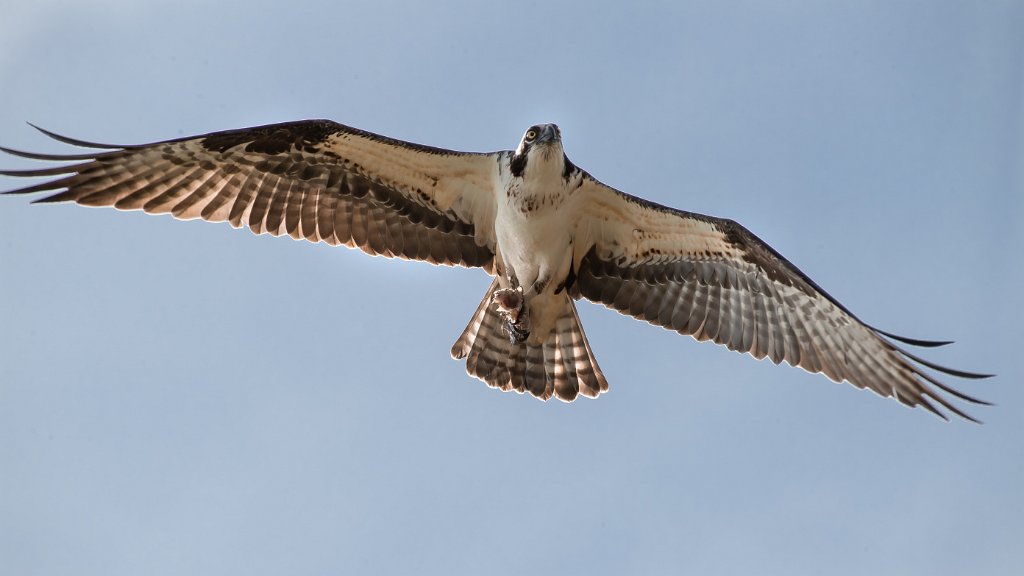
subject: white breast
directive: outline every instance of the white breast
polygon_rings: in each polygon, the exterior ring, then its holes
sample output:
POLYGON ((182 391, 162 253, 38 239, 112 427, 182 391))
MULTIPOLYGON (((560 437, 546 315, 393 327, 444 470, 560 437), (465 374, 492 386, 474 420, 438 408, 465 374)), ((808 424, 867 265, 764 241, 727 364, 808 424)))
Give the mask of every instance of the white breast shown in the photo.
POLYGON ((519 283, 529 295, 533 289, 550 292, 566 277, 571 262, 572 218, 567 207, 564 184, 559 178, 553 186, 541 186, 525 180, 505 189, 503 196, 498 202, 495 226, 497 247, 506 266, 512 270, 519 283))

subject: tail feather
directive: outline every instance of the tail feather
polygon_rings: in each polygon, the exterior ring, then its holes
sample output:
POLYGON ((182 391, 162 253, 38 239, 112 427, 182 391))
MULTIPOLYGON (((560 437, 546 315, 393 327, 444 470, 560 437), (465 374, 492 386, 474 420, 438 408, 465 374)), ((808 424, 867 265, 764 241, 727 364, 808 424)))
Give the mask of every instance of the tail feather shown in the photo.
POLYGON ((527 342, 514 344, 509 340, 496 307, 491 305, 491 294, 500 287, 495 279, 463 333, 452 348, 452 356, 456 359, 466 359, 466 372, 493 387, 506 391, 527 392, 543 400, 556 397, 569 403, 580 395, 595 397, 608 389, 608 385, 596 361, 579 321, 573 300, 566 294, 561 315, 556 319, 553 329, 542 344, 527 342))

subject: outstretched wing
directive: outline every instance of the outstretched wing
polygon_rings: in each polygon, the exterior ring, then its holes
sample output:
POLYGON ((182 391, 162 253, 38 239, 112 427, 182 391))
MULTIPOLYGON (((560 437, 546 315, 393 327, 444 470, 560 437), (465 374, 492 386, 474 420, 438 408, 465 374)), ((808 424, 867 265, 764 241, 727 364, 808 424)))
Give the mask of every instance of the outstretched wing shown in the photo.
POLYGON ((918 365, 963 378, 982 378, 988 376, 944 368, 918 358, 885 338, 922 346, 937 346, 946 343, 913 340, 886 333, 866 325, 773 249, 736 222, 675 210, 619 192, 587 176, 578 192, 583 208, 576 256, 576 274, 571 293, 701 341, 710 340, 761 359, 767 357, 777 364, 783 361, 840 382, 845 381, 914 407, 919 405, 945 419, 931 399, 961 417, 974 420, 944 398, 939 390, 971 403, 988 404, 946 386, 918 365))
POLYGON ((0 148, 7 153, 31 159, 76 162, 70 165, 30 170, 3 170, 0 174, 23 177, 62 177, 9 192, 13 194, 58 191, 35 202, 74 202, 90 206, 110 206, 124 210, 141 210, 153 214, 168 213, 179 219, 201 219, 249 227, 252 231, 358 248, 370 254, 428 261, 437 264, 492 268, 494 245, 494 196, 492 190, 500 154, 461 153, 390 139, 325 120, 309 120, 213 133, 142 145, 117 146, 78 141, 45 131, 50 136, 65 143, 104 150, 88 154, 70 155, 40 154, 0 148))

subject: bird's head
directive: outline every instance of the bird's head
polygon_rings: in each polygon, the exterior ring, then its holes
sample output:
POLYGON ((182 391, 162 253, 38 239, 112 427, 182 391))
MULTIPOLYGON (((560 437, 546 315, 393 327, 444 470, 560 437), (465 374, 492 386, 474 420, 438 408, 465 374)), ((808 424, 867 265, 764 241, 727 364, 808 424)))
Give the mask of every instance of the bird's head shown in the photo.
POLYGON ((521 178, 529 164, 532 173, 535 168, 546 167, 562 171, 566 161, 562 145, 560 130, 554 123, 533 125, 525 133, 512 159, 512 173, 521 178))

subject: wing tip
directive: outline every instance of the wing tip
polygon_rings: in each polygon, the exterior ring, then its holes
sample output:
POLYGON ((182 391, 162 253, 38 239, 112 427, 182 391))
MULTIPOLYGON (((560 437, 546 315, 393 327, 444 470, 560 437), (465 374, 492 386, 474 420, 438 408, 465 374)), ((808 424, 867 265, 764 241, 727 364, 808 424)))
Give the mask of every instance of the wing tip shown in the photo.
POLYGON ((31 122, 25 122, 30 126, 47 136, 58 141, 75 146, 89 148, 108 149, 112 150, 129 148, 130 146, 100 143, 81 140, 61 135, 49 130, 43 128, 31 122))
POLYGON ((9 155, 33 160, 56 161, 65 161, 92 160, 97 157, 97 153, 89 154, 52 154, 32 152, 0 146, 0 151, 9 155))
POLYGON ((872 330, 883 336, 896 340, 903 343, 919 347, 932 348, 946 346, 955 342, 951 340, 945 341, 927 340, 907 337, 881 330, 873 326, 867 326, 872 330))
POLYGON ((979 380, 991 378, 996 374, 979 373, 955 369, 940 365, 924 359, 901 348, 893 346, 893 349, 907 358, 923 366, 951 376, 974 380, 979 380))

